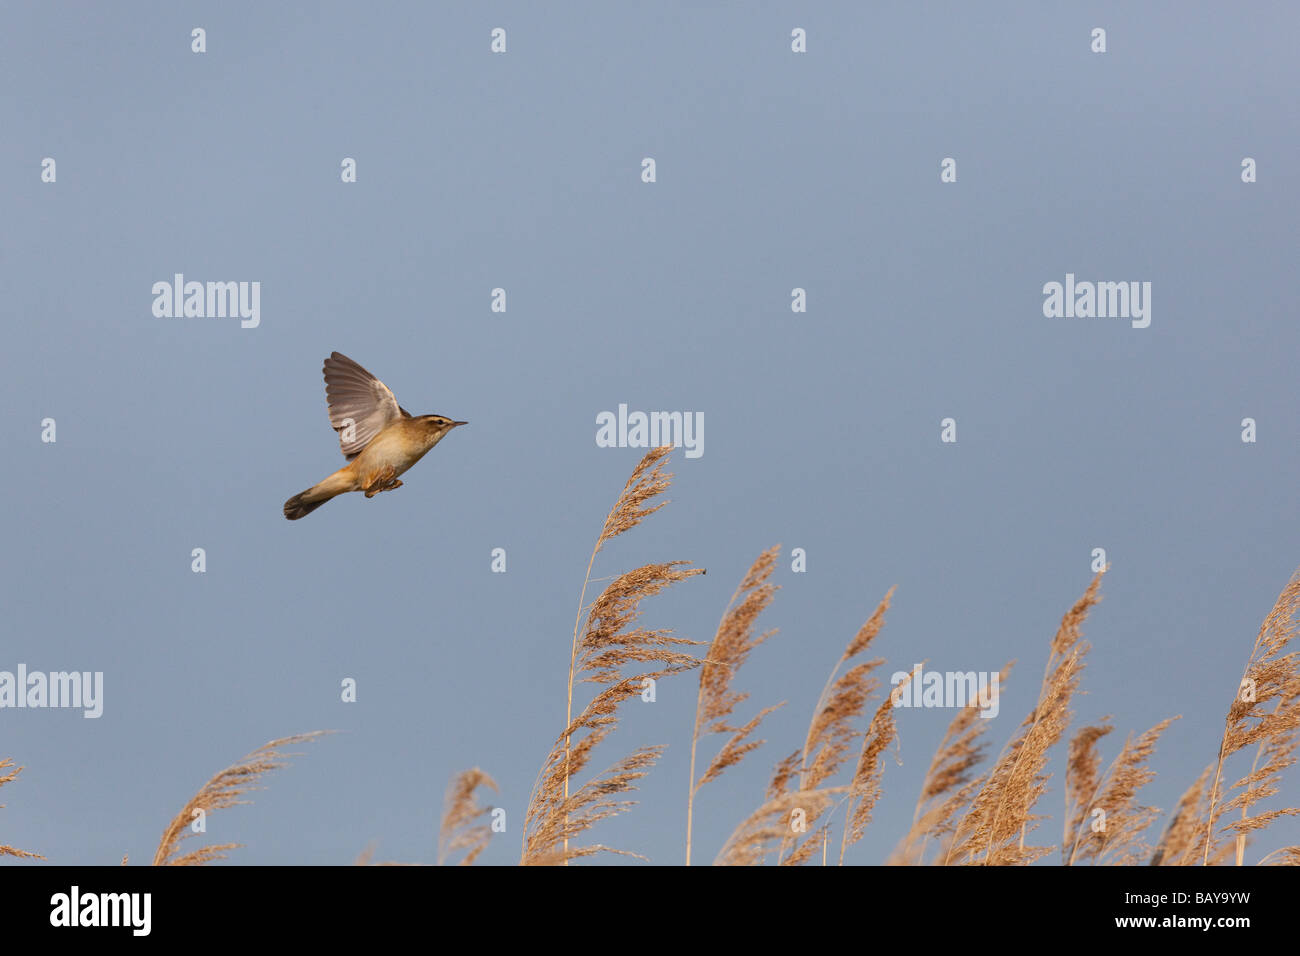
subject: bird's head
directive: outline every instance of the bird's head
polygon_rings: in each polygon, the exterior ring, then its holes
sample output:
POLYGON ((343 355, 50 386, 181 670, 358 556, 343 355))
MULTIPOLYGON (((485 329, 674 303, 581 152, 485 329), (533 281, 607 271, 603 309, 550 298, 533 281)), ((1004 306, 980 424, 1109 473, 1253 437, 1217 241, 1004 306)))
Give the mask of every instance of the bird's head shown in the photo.
POLYGON ((423 415, 416 419, 431 447, 439 441, 448 433, 456 427, 469 424, 463 421, 455 421, 440 415, 423 415))

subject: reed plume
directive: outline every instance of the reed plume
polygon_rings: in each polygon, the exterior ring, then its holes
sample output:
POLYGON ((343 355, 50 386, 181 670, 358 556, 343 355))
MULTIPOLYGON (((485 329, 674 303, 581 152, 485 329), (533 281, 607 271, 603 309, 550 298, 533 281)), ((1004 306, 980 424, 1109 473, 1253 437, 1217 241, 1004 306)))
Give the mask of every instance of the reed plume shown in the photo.
MULTIPOLYGON (((889 861, 893 865, 920 865, 925 862, 926 846, 931 838, 944 839, 951 837, 955 828, 954 815, 969 803, 971 796, 984 783, 984 777, 972 774, 985 758, 987 742, 981 739, 989 721, 980 719, 982 706, 978 696, 973 696, 951 721, 929 765, 918 796, 911 825, 889 861)), ((1006 683, 1012 664, 1008 663, 999 674, 999 694, 1006 683)))
MULTIPOLYGON (((1214 766, 1206 767, 1199 776, 1181 796, 1173 812, 1171 819, 1153 853, 1148 865, 1157 866, 1173 866, 1192 865, 1201 862, 1202 838, 1205 831, 1208 808, 1208 785, 1214 766)), ((1222 857, 1210 859, 1211 865, 1222 861, 1222 857)))
POLYGON ((770 603, 777 589, 770 581, 780 548, 778 544, 764 552, 755 560, 731 599, 701 665, 690 759, 685 865, 691 865, 694 799, 700 789, 766 741, 750 739, 765 716, 783 705, 770 706, 761 710, 744 725, 735 726, 729 720, 736 707, 748 699, 748 693, 733 693, 731 687, 740 668, 754 649, 773 635, 775 630, 755 635, 757 619, 770 603), (697 749, 702 736, 723 733, 731 735, 710 762, 700 778, 695 778, 697 749))
POLYGON ((1065 812, 1062 842, 1062 852, 1063 862, 1068 863, 1067 851, 1072 845, 1071 833, 1077 834, 1095 793, 1100 775, 1101 756, 1097 745, 1098 741, 1113 732, 1114 728, 1110 723, 1081 727, 1070 740, 1065 777, 1065 812))
POLYGON ((634 805, 620 796, 631 791, 659 757, 663 747, 641 747, 572 791, 571 780, 586 768, 595 749, 617 727, 619 707, 631 697, 639 696, 650 683, 695 667, 699 660, 682 649, 701 643, 674 636, 670 630, 639 627, 640 601, 704 570, 687 568, 682 561, 647 565, 617 576, 588 608, 584 603, 595 557, 607 541, 631 529, 667 503, 654 500, 668 488, 672 476, 662 471, 670 447, 650 450, 634 470, 604 522, 589 561, 574 629, 568 678, 565 728, 550 750, 531 793, 523 829, 521 863, 529 865, 567 864, 571 860, 600 852, 625 852, 601 845, 571 848, 570 841, 602 820, 634 805), (573 718, 574 683, 579 678, 602 686, 578 716, 573 718), (627 674, 623 669, 631 663, 640 671, 627 674))
MULTIPOLYGON (((815 820, 832 805, 835 798, 847 792, 848 786, 823 787, 807 790, 787 790, 786 785, 795 778, 798 756, 797 752, 778 764, 765 801, 736 827, 714 860, 715 865, 738 866, 762 864, 769 855, 780 848, 792 829, 792 819, 801 823, 815 820)), ((814 849, 822 845, 816 833, 805 842, 814 849)))
MULTIPOLYGON (((878 708, 864 736, 857 766, 846 796, 845 822, 839 853, 839 862, 842 866, 846 848, 861 839, 880 794, 883 771, 883 757, 890 744, 897 741, 897 726, 893 716, 894 698, 889 694, 878 708)), ((909 684, 913 675, 909 675, 896 686, 900 691, 909 684)))
POLYGON ((208 845, 184 854, 180 852, 182 842, 192 835, 190 826, 199 810, 205 817, 216 810, 252 802, 238 798, 256 789, 258 778, 285 765, 293 754, 285 752, 282 748, 314 740, 328 731, 317 731, 273 740, 250 753, 238 762, 215 775, 195 794, 172 820, 164 832, 153 860, 153 866, 180 866, 203 865, 226 857, 226 851, 237 848, 242 844, 232 843, 208 845))
POLYGON ((1070 721, 1070 701, 1078 686, 1087 644, 1081 640, 1081 628, 1090 608, 1097 603, 1102 572, 1098 572, 1084 594, 1064 616, 1051 643, 1049 657, 1036 705, 1000 756, 957 825, 945 855, 945 862, 989 865, 1028 864, 1052 851, 1050 847, 1025 846, 1026 835, 1037 826, 1033 810, 1045 790, 1050 775, 1046 770, 1048 750, 1060 740, 1070 721))
POLYGON ((737 825, 714 861, 720 865, 758 865, 775 851, 779 865, 801 865, 821 849, 824 862, 829 842, 829 818, 794 847, 795 833, 807 833, 839 799, 846 801, 846 839, 849 844, 859 838, 875 804, 879 781, 877 761, 896 733, 887 700, 864 735, 854 724, 864 713, 867 700, 879 684, 871 672, 884 661, 876 659, 854 664, 841 675, 839 670, 863 654, 880 631, 893 593, 892 588, 846 647, 831 672, 815 706, 802 748, 777 763, 763 803, 737 825), (854 774, 848 784, 827 784, 846 763, 858 738, 864 738, 854 774))
POLYGON ((1226 717, 1206 813, 1202 850, 1202 863, 1209 866, 1212 855, 1218 856, 1224 838, 1231 843, 1237 865, 1243 864, 1247 835, 1263 829, 1280 816, 1300 814, 1300 808, 1288 807, 1249 813, 1260 802, 1277 794, 1280 775, 1295 762, 1296 734, 1300 719, 1300 653, 1293 649, 1300 603, 1300 571, 1294 573, 1261 626, 1236 695, 1226 717), (1221 805, 1221 781, 1227 759, 1252 745, 1256 749, 1250 772, 1231 786, 1241 792, 1221 805), (1222 815, 1238 809, 1241 817, 1218 828, 1222 815))
MULTIPOLYGON (((15 767, 11 758, 2 758, 0 762, 0 787, 16 778, 24 767, 15 767), (14 767, 5 773, 6 768, 14 767)), ((6 844, 0 844, 0 856, 8 856, 27 859, 46 859, 42 855, 29 851, 22 850, 6 844)), ((5 806, 0 803, 0 810, 5 806)))
POLYGON ((1097 776, 1098 758, 1094 743, 1112 730, 1111 726, 1083 728, 1071 742, 1066 778, 1067 800, 1066 827, 1062 843, 1062 859, 1067 866, 1088 861, 1097 864, 1131 865, 1150 855, 1152 848, 1141 841, 1141 837, 1159 813, 1155 808, 1137 805, 1137 792, 1156 776, 1147 763, 1160 736, 1176 718, 1168 718, 1134 739, 1130 736, 1106 773, 1097 776), (1094 810, 1102 810, 1104 815, 1096 817, 1094 810), (1093 817, 1100 828, 1093 829, 1093 817))
MULTIPOLYGON (((815 705, 803 747, 800 767, 798 793, 812 793, 821 790, 826 782, 835 776, 846 762, 861 731, 857 730, 856 723, 864 714, 867 701, 880 684, 872 674, 884 659, 876 658, 853 664, 841 676, 840 669, 864 654, 881 631, 894 591, 892 587, 872 614, 846 646, 833 668, 815 705)), ((793 832, 787 829, 780 851, 783 865, 797 865, 806 861, 827 838, 824 826, 815 831, 785 857, 785 850, 793 840, 793 832)), ((819 800, 809 811, 806 823, 810 825, 818 820, 824 807, 819 800)), ((843 787, 840 792, 848 792, 849 787, 843 787)))
POLYGON ((471 866, 490 841, 492 831, 490 825, 475 823, 479 818, 491 813, 492 808, 479 805, 477 796, 479 788, 486 787, 495 792, 498 788, 494 780, 478 767, 457 774, 447 789, 439 832, 438 866, 444 865, 453 853, 466 851, 458 865, 471 866))

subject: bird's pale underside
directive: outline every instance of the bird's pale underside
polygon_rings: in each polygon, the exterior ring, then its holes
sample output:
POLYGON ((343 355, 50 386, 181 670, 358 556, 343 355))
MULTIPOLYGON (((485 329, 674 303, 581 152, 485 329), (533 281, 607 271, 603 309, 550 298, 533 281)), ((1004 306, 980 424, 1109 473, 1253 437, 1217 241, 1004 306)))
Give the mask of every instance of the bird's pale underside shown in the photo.
POLYGON ((316 485, 288 500, 284 506, 284 516, 292 521, 303 517, 337 495, 362 490, 367 498, 402 485, 398 477, 410 468, 454 428, 468 423, 436 415, 413 416, 399 405, 390 389, 357 363, 337 351, 325 360, 323 370, 330 423, 339 435, 341 451, 349 463, 316 485))

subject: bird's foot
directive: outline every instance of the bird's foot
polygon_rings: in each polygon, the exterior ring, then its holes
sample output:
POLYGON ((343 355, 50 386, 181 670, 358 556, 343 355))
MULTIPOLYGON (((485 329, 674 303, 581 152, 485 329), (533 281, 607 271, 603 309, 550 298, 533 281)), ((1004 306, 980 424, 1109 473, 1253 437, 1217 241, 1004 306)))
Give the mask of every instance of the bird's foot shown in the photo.
POLYGON ((369 486, 364 489, 366 498, 370 498, 384 491, 395 489, 403 484, 400 480, 395 477, 394 469, 390 467, 376 475, 369 486))

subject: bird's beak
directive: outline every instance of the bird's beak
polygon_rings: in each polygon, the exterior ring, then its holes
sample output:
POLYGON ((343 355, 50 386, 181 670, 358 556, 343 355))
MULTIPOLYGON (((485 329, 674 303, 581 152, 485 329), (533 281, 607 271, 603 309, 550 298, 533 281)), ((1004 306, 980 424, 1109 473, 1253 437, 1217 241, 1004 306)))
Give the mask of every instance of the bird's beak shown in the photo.
POLYGON ((456 421, 452 423, 452 427, 456 427, 469 424, 465 421, 456 421))

